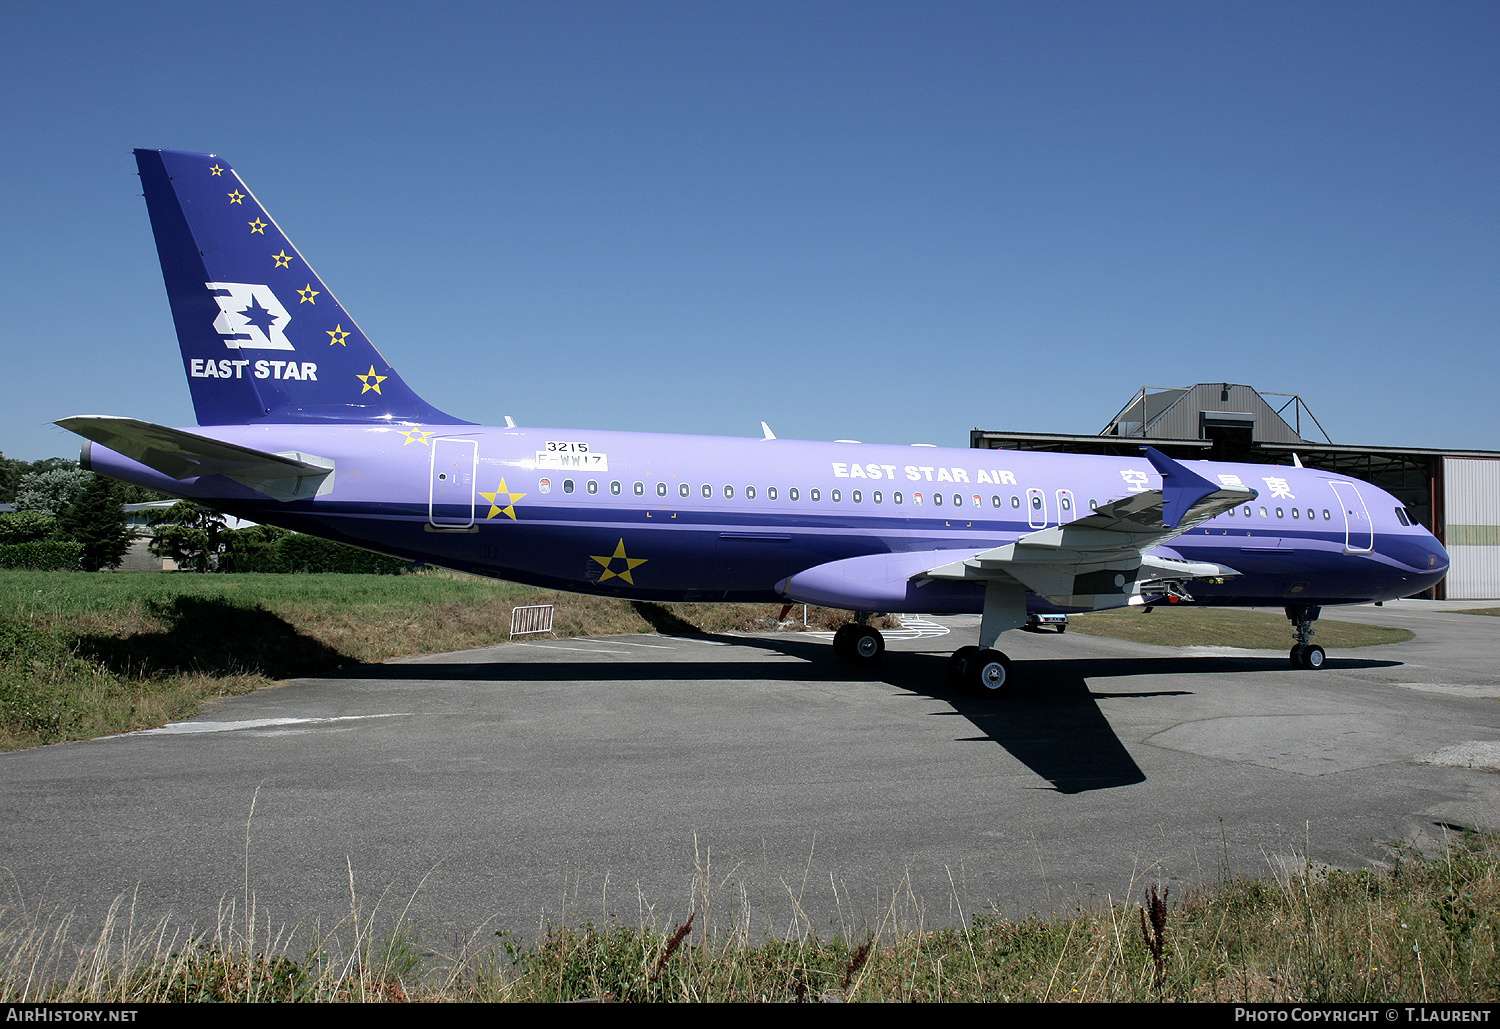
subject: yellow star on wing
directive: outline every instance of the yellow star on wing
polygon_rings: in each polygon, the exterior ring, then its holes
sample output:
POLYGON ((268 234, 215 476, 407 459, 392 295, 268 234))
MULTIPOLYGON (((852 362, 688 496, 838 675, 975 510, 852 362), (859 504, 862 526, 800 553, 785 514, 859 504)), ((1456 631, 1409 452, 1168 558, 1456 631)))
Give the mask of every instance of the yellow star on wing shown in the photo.
POLYGON ((627 556, 622 539, 620 539, 613 554, 607 557, 590 555, 591 559, 600 564, 603 570, 598 581, 602 582, 613 577, 620 577, 628 584, 634 585, 632 575, 633 570, 640 565, 645 563, 650 559, 632 559, 627 556), (624 563, 624 568, 618 571, 611 567, 616 560, 624 563))
POLYGON ((502 512, 512 520, 517 520, 513 505, 528 494, 509 491, 505 479, 502 477, 496 491, 492 493, 481 492, 479 495, 492 504, 485 520, 492 519, 498 514, 502 512))
POLYGON ((320 295, 320 291, 314 290, 309 284, 301 289, 297 290, 300 297, 300 302, 306 302, 315 304, 315 296, 320 295))
POLYGON ((351 334, 347 331, 342 329, 341 324, 334 330, 326 330, 331 338, 330 345, 337 344, 346 346, 346 340, 351 334))
POLYGON ((289 263, 292 257, 286 254, 284 248, 281 252, 272 256, 275 263, 274 267, 285 267, 289 268, 289 263))
MULTIPOLYGON (((403 446, 415 443, 419 443, 430 446, 428 439, 435 433, 419 430, 411 430, 401 432, 407 438, 403 446)), ((502 490, 503 488, 503 479, 502 481, 502 490)))
POLYGON ((267 223, 258 218, 247 223, 250 227, 253 234, 264 234, 264 229, 267 223))
POLYGON ((356 373, 356 377, 363 383, 363 387, 361 391, 361 395, 371 390, 381 394, 380 383, 386 380, 388 376, 377 375, 372 364, 369 371, 365 374, 356 373))
POLYGON ((231 192, 227 195, 231 202, 235 204, 241 204, 245 196, 246 195, 237 190, 231 192))

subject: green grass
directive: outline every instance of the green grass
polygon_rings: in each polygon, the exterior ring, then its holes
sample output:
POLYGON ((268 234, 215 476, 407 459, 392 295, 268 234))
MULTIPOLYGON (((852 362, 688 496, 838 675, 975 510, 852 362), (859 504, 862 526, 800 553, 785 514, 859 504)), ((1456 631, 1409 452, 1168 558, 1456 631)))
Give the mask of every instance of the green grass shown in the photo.
POLYGON ((232 900, 223 923, 209 933, 186 934, 165 923, 139 926, 122 903, 103 929, 72 940, 67 922, 30 909, 0 910, 0 1002, 138 1003, 199 1001, 778 1002, 809 1000, 884 1002, 1026 1002, 1492 1003, 1500 999, 1500 848, 1493 837, 1460 834, 1434 859, 1399 851, 1389 871, 1328 869, 1302 864, 1265 879, 1230 878, 1185 898, 1167 893, 1153 904, 1154 889, 1142 883, 1131 900, 1103 904, 1057 919, 978 916, 950 929, 923 926, 915 899, 900 892, 879 922, 820 937, 799 917, 777 938, 752 934, 747 912, 723 908, 701 874, 693 889, 690 915, 679 922, 551 924, 533 942, 519 942, 503 931, 438 942, 399 920, 382 928, 357 909, 334 931, 271 932, 253 912, 236 920, 232 900))
MULTIPOLYGON (((1216 646, 1255 649, 1289 649, 1294 641, 1292 626, 1283 613, 1205 607, 1161 605, 1148 614, 1142 608, 1128 608, 1071 616, 1067 630, 1163 646, 1216 646)), ((1320 619, 1315 624, 1314 642, 1328 649, 1361 647, 1402 642, 1413 638, 1414 634, 1405 629, 1320 619)))
POLYGON ((1487 608, 1458 611, 1454 613, 1477 615, 1500 616, 1500 607, 1495 608, 1487 608))

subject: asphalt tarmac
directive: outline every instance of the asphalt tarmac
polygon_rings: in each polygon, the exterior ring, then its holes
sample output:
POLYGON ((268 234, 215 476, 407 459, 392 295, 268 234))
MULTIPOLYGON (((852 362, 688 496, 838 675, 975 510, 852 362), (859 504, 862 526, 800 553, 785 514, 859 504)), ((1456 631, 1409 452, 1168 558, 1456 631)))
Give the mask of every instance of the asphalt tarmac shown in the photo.
POLYGON ((1332 652, 1321 672, 1291 670, 1284 651, 1172 650, 1077 634, 1008 632, 1002 641, 1024 683, 1004 701, 955 696, 944 685, 947 654, 977 637, 977 617, 936 618, 950 633, 895 641, 874 672, 841 665, 825 641, 787 634, 549 640, 351 668, 338 678, 300 680, 227 701, 169 728, 0 755, 0 905, 72 915, 78 932, 100 924, 118 899, 140 926, 161 919, 210 931, 253 906, 257 925, 276 930, 406 918, 433 939, 484 939, 499 928, 527 937, 548 919, 680 922, 685 917, 762 932, 863 932, 898 919, 905 927, 946 925, 988 910, 1011 916, 1060 912, 1166 884, 1175 899, 1229 874, 1283 875, 1310 860, 1346 867, 1382 867, 1403 844, 1430 847, 1458 828, 1500 829, 1500 619, 1454 613, 1455 604, 1408 602, 1326 612, 1326 616, 1409 627, 1418 637, 1405 644, 1332 652))

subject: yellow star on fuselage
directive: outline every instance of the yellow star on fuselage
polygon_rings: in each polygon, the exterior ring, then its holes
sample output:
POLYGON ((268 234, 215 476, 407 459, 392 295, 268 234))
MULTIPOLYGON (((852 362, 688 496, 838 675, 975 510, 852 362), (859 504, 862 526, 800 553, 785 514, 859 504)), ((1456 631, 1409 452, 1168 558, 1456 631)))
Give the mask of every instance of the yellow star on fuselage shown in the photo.
MULTIPOLYGON (((430 446, 428 439, 435 433, 419 430, 411 430, 401 432, 407 438, 403 446, 415 443, 419 443, 430 446)), ((502 490, 503 488, 503 479, 502 481, 502 490)))
POLYGON ((600 564, 604 569, 599 578, 600 583, 612 577, 618 577, 622 579, 628 584, 634 585, 632 575, 633 570, 640 565, 645 563, 650 559, 632 559, 627 557, 622 538, 620 539, 613 554, 608 557, 590 555, 592 560, 600 564), (624 562, 624 569, 617 571, 612 569, 612 563, 617 560, 624 562))
POLYGON ((528 494, 509 491, 504 477, 502 477, 496 491, 491 493, 481 492, 479 495, 492 504, 485 520, 493 519, 497 514, 504 512, 511 520, 517 520, 513 505, 528 494))
POLYGON ((386 380, 388 376, 377 375, 372 364, 369 371, 363 374, 355 373, 357 378, 363 383, 363 387, 361 391, 361 395, 366 392, 372 390, 380 394, 380 383, 386 380))
POLYGON ((306 302, 315 304, 315 296, 320 295, 320 291, 314 290, 309 284, 301 289, 297 290, 300 297, 300 302, 306 302))

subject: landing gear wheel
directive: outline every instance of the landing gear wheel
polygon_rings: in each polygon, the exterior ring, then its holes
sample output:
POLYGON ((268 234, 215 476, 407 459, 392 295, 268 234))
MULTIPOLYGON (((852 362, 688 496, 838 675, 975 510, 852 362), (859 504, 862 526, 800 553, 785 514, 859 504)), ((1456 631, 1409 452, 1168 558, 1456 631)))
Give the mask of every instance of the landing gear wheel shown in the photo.
POLYGON ((845 625, 836 631, 833 643, 835 653, 841 660, 853 664, 872 664, 878 661, 883 654, 885 648, 883 636, 878 630, 866 625, 845 625))
POLYGON ((980 647, 974 646, 964 646, 955 651, 950 657, 947 668, 947 675, 950 686, 956 689, 962 689, 966 687, 966 670, 969 659, 979 652, 980 647))
POLYGON ((1298 645, 1292 649, 1290 657, 1294 667, 1311 670, 1318 670, 1324 667, 1326 660, 1326 654, 1323 648, 1317 645, 1298 645))
POLYGON ((965 673, 969 690, 977 696, 998 696, 1006 694, 1013 682, 1011 662, 1004 653, 994 650, 981 650, 970 657, 966 663, 965 673))
POLYGON ((1289 653, 1289 660, 1293 668, 1303 668, 1302 657, 1304 647, 1299 644, 1292 647, 1289 653))

